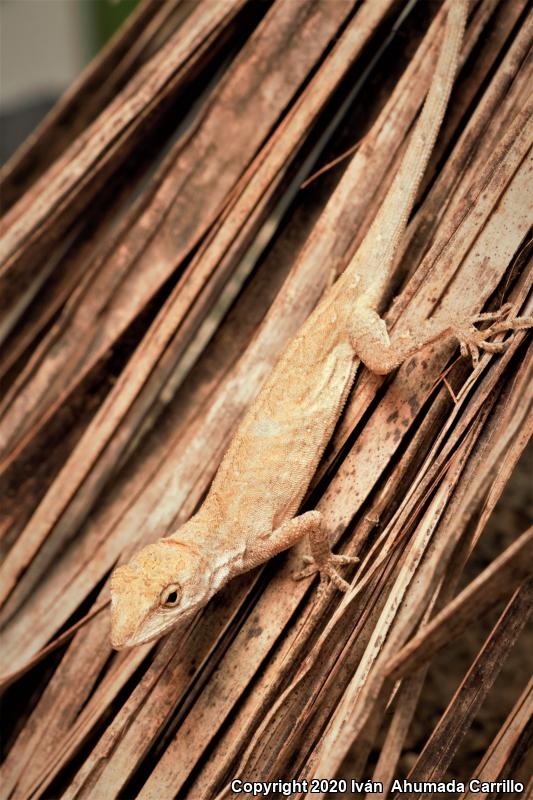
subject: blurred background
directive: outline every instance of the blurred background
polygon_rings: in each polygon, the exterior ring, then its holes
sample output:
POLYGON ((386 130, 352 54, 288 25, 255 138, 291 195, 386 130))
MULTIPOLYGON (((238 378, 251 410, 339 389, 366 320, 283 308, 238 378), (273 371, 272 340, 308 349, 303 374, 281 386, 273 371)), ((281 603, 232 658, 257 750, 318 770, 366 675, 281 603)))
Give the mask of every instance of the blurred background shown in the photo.
POLYGON ((0 163, 4 163, 36 126, 62 93, 94 55, 113 34, 140 0, 0 0, 0 163))

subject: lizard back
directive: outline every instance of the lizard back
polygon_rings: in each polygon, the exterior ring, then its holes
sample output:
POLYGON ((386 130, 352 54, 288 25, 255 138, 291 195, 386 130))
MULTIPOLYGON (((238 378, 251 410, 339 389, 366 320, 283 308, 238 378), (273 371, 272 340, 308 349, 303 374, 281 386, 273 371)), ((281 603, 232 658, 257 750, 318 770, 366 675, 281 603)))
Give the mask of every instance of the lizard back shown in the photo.
POLYGON ((221 463, 209 493, 216 496, 226 518, 248 520, 252 531, 274 529, 297 511, 312 476, 339 417, 355 374, 355 355, 347 333, 347 325, 332 292, 320 303, 282 353, 272 372, 242 421, 221 463), (240 489, 230 497, 221 490, 230 483, 238 483, 240 489))

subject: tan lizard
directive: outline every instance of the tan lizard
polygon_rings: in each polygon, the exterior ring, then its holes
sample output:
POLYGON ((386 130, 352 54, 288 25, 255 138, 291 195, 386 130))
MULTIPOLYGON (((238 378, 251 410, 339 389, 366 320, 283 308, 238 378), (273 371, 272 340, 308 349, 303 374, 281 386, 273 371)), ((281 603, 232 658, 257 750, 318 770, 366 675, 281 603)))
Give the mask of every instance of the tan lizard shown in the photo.
POLYGON ((447 336, 457 337, 463 355, 470 354, 476 364, 481 349, 499 353, 506 344, 486 341, 496 333, 533 326, 533 318, 505 319, 510 307, 466 321, 449 320, 447 326, 430 319, 421 330, 391 342, 376 308, 390 275, 391 266, 444 115, 453 82, 467 15, 468 0, 452 0, 433 81, 401 166, 380 209, 363 242, 350 263, 288 345, 240 425, 226 453, 200 510, 174 533, 142 549, 130 562, 114 571, 111 582, 112 620, 111 642, 116 649, 137 645, 158 637, 202 607, 227 581, 267 560, 308 534, 314 561, 301 575, 320 571, 321 582, 330 580, 342 591, 349 586, 337 573, 337 567, 358 559, 332 554, 320 511, 297 513, 326 445, 333 432, 351 388, 359 361, 378 374, 388 373, 427 344, 447 336), (493 325, 480 332, 471 323, 490 319, 493 325), (362 269, 362 264, 376 267, 362 269))

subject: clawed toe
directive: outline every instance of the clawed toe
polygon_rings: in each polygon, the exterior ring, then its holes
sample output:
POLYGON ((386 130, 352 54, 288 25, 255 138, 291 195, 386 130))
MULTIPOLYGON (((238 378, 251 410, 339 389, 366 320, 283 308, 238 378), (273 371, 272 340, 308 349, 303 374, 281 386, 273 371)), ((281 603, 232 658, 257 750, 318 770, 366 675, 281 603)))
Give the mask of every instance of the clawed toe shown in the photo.
POLYGON ((318 589, 318 595, 320 596, 325 593, 332 583, 340 592, 346 593, 350 588, 350 584, 340 576, 338 572, 329 564, 318 570, 320 573, 320 581, 318 589))
POLYGON ((341 565, 353 564, 361 562, 359 558, 355 556, 340 555, 332 554, 332 562, 341 565))
MULTIPOLYGON (((323 572, 335 586, 338 589, 345 594, 349 589, 350 585, 347 581, 342 578, 334 568, 327 565, 323 572)), ((321 572, 321 583, 325 580, 321 572)))
POLYGON ((484 312, 477 315, 473 317, 472 322, 476 323, 484 321, 491 321, 500 320, 506 317, 513 308, 513 304, 509 302, 500 307, 497 311, 491 312, 484 312))
POLYGON ((335 565, 345 565, 358 563, 360 559, 354 556, 331 554, 328 560, 325 564, 318 566, 312 557, 308 556, 303 557, 307 566, 303 569, 293 574, 293 580, 300 580, 310 577, 318 572, 320 575, 319 594, 322 594, 329 585, 331 583, 342 592, 347 592, 351 585, 341 577, 335 568, 335 565))
POLYGON ((303 569, 293 573, 293 580, 298 581, 312 576, 318 572, 318 568, 314 563, 310 564, 303 569))
POLYGON ((512 335, 500 342, 488 341, 493 336, 503 333, 512 333, 522 329, 533 327, 533 318, 527 317, 519 317, 511 318, 507 316, 512 309, 512 303, 507 303, 497 311, 480 314, 474 317, 472 322, 492 321, 492 325, 480 331, 471 324, 457 326, 456 333, 459 342, 461 355, 465 357, 470 356, 474 367, 478 365, 481 351, 492 353, 503 353, 512 340, 512 335))
POLYGON ((533 327, 533 317, 515 317, 513 318, 505 319, 501 321, 496 321, 483 332, 484 337, 504 332, 511 332, 525 329, 533 327))
POLYGON ((506 350, 510 343, 511 339, 506 340, 501 342, 489 342, 483 339, 478 346, 485 351, 495 353, 501 353, 506 350))

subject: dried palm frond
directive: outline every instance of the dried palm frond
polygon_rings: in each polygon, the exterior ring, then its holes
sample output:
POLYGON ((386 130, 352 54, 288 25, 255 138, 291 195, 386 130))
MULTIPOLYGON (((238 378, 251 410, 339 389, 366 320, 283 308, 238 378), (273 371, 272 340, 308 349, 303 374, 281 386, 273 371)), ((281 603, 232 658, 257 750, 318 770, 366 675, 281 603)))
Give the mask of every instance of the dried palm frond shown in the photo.
MULTIPOLYGON (((532 364, 527 332, 518 333, 503 355, 485 354, 475 369, 456 356, 454 344, 429 348, 386 379, 362 371, 305 501, 320 509, 340 550, 362 557, 346 597, 331 591, 317 599, 313 580, 293 582, 301 546, 231 583, 191 622, 157 642, 116 654, 109 645, 108 580, 111 569, 138 548, 186 520, 201 502, 236 426, 279 354, 365 235, 393 177, 430 83, 449 1, 403 4, 393 0, 246 3, 241 0, 146 1, 3 171, 6 193, 3 232, 0 439, 1 526, 5 555, 0 571, 1 654, 6 728, 1 798, 212 798, 231 795, 230 781, 366 777, 384 783, 383 798, 397 776, 419 781, 469 776, 457 761, 479 708, 498 688, 497 676, 511 653, 519 651, 531 605, 533 534, 517 530, 483 570, 469 571, 480 544, 490 536, 491 516, 527 446, 531 428, 532 364), (459 668, 455 689, 413 750, 411 738, 437 660, 487 615, 490 625, 459 668), (41 650, 61 636, 59 649, 41 650)), ((457 85, 383 305, 392 335, 448 308, 473 313, 510 301, 518 313, 531 313, 529 178, 533 16, 525 0, 479 0, 471 9, 457 85)), ((523 684, 500 714, 500 731, 489 734, 473 775, 487 781, 506 775, 511 752, 518 779, 530 744, 531 686, 523 684)))

